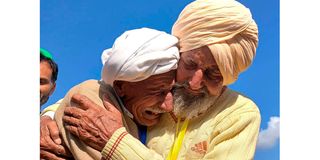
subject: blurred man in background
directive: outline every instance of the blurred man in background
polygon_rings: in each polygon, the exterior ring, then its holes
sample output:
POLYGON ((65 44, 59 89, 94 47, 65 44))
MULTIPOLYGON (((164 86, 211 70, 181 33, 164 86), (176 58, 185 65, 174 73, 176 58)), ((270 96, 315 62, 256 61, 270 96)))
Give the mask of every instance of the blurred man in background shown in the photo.
POLYGON ((54 91, 56 87, 56 83, 58 72, 58 66, 54 61, 51 54, 47 50, 40 48, 40 106, 41 106, 47 102, 49 98, 49 96, 51 96, 54 91))

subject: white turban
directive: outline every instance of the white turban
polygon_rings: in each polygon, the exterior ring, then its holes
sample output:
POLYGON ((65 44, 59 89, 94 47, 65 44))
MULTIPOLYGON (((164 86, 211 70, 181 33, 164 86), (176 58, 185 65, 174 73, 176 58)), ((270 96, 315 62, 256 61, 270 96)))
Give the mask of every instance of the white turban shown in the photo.
POLYGON ((183 52, 199 48, 203 46, 208 46, 216 61, 223 78, 223 85, 228 85, 237 80, 239 74, 248 68, 251 64, 255 56, 258 39, 258 28, 251 15, 250 10, 235 0, 196 0, 185 7, 179 16, 172 29, 172 34, 179 38, 180 52, 183 52))
POLYGON ((177 65, 179 58, 179 52, 176 46, 178 42, 177 38, 164 32, 159 31, 152 29, 146 28, 142 28, 124 32, 121 36, 116 39, 112 48, 104 50, 102 54, 102 61, 104 65, 102 71, 102 78, 104 82, 112 86, 115 80, 119 80, 131 82, 142 81, 153 75, 165 73, 171 70, 177 69, 177 65))

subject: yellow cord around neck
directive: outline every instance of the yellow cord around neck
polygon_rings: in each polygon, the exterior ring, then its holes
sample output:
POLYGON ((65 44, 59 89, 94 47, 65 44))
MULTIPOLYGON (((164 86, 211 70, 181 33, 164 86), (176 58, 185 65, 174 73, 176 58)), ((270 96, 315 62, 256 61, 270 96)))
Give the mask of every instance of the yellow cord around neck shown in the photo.
POLYGON ((176 128, 176 132, 174 142, 170 150, 168 157, 167 156, 166 160, 176 160, 178 156, 179 152, 181 148, 182 143, 185 135, 185 133, 187 129, 189 121, 189 119, 186 119, 183 124, 180 130, 179 131, 179 127, 181 119, 182 118, 178 117, 178 122, 176 128))

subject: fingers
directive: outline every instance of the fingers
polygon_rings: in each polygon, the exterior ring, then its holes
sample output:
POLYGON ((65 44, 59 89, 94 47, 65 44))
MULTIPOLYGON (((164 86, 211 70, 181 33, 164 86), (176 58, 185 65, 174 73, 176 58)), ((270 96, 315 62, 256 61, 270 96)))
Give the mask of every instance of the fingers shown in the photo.
POLYGON ((78 119, 82 117, 81 116, 85 111, 79 108, 73 107, 66 107, 64 111, 64 114, 68 116, 78 118, 78 119))
POLYGON ((52 153, 59 155, 65 155, 67 154, 65 148, 61 145, 56 145, 58 144, 47 142, 49 141, 45 138, 46 139, 40 140, 40 149, 47 150, 51 152, 52 153))
POLYGON ((100 151, 102 151, 103 147, 102 147, 98 144, 101 143, 101 140, 98 140, 94 135, 90 134, 87 130, 80 128, 74 126, 66 125, 66 129, 72 134, 77 137, 84 142, 90 146, 100 151))
POLYGON ((92 123, 89 123, 85 120, 81 121, 78 119, 71 117, 67 116, 63 116, 63 120, 67 129, 70 130, 71 133, 79 137, 81 134, 81 137, 92 136, 94 137, 99 135, 99 132, 92 123))
POLYGON ((80 120, 76 118, 66 115, 65 114, 62 118, 64 123, 66 124, 64 125, 69 125, 77 127, 80 125, 80 120))
POLYGON ((70 157, 69 158, 65 157, 62 155, 57 155, 53 153, 49 152, 51 151, 43 150, 41 148, 40 153, 40 159, 43 160, 61 160, 74 159, 70 157))
POLYGON ((61 140, 59 136, 59 132, 58 127, 55 121, 51 121, 48 125, 48 127, 47 125, 50 135, 50 136, 55 143, 59 145, 61 144, 61 140))
MULTIPOLYGON (((65 125, 65 128, 72 134, 78 137, 79 139, 79 135, 78 128, 80 125, 80 120, 71 116, 66 115, 65 114, 62 118, 65 125)), ((66 109, 65 112, 67 109, 66 107, 66 109)))
POLYGON ((78 133, 78 128, 74 126, 69 125, 65 125, 65 127, 70 133, 74 135, 80 139, 79 132, 78 133))
MULTIPOLYGON (((56 122, 51 119, 52 118, 41 117, 40 124, 40 148, 44 148, 44 149, 52 151, 52 153, 63 153, 65 152, 64 147, 60 145, 55 143, 52 138, 52 134, 58 135, 59 140, 59 130, 57 134, 57 128, 55 129, 54 125, 56 125, 56 122)), ((61 144, 61 139, 60 142, 61 144)))
POLYGON ((40 159, 43 160, 65 160, 62 158, 60 158, 54 154, 44 150, 40 150, 40 159))
POLYGON ((96 104, 87 97, 87 96, 79 94, 74 94, 71 99, 71 102, 77 103, 79 106, 79 108, 86 110, 90 108, 92 108, 96 107, 96 104))

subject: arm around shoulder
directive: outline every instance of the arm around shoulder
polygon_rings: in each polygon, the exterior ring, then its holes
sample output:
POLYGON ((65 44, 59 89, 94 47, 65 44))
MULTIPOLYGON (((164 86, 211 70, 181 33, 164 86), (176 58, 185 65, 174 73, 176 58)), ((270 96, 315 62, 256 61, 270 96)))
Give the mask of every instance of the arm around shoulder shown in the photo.
POLYGON ((101 153, 103 157, 107 160, 112 159, 133 160, 147 160, 151 159, 156 160, 164 160, 164 159, 161 155, 150 149, 149 149, 137 139, 128 133, 124 127, 117 129, 116 131, 106 145, 101 153))

